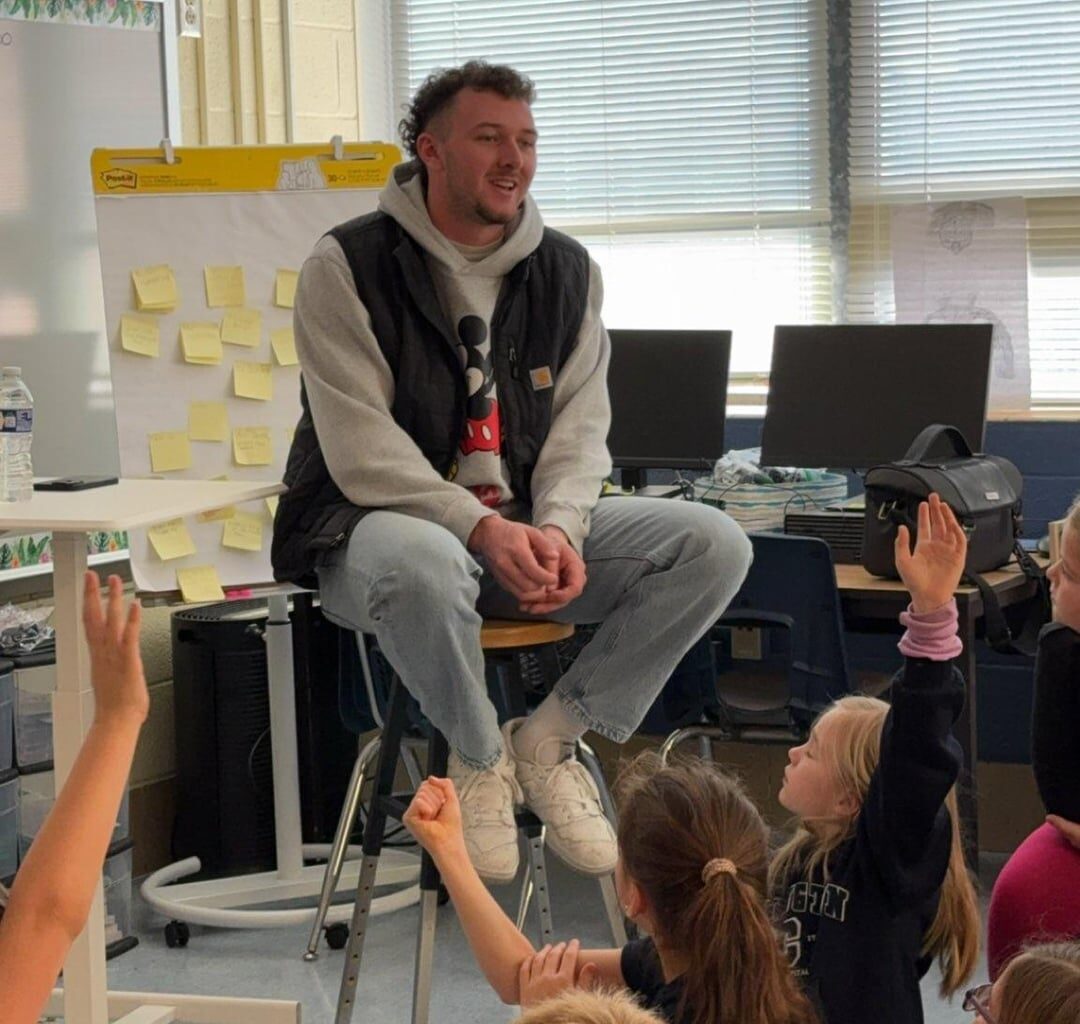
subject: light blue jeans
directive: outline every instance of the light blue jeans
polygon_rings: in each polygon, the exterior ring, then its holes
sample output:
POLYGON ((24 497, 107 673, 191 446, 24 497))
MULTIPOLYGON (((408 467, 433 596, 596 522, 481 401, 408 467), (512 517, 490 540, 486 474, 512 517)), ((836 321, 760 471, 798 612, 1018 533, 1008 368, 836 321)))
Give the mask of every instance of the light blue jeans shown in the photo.
MULTIPOLYGON (((665 499, 611 497, 600 500, 592 513, 591 531, 583 546, 588 582, 580 597, 544 619, 601 626, 554 688, 559 700, 588 728, 622 743, 638 726, 683 654, 718 618, 741 585, 752 559, 752 546, 742 529, 724 513, 704 504, 665 499)), ((527 619, 515 601, 455 536, 441 526, 399 513, 375 510, 360 521, 347 543, 318 574, 323 612, 340 625, 371 634, 429 719, 467 764, 483 769, 498 761, 502 745, 496 714, 488 696, 479 637, 482 617, 527 619)))

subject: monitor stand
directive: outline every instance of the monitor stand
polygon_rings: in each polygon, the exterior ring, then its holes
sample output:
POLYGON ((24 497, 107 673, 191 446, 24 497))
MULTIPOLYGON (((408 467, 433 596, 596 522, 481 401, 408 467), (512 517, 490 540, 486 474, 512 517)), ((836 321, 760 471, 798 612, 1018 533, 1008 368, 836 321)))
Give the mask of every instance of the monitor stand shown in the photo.
POLYGON ((647 470, 642 468, 622 468, 620 471, 620 484, 623 490, 639 491, 647 485, 647 470))

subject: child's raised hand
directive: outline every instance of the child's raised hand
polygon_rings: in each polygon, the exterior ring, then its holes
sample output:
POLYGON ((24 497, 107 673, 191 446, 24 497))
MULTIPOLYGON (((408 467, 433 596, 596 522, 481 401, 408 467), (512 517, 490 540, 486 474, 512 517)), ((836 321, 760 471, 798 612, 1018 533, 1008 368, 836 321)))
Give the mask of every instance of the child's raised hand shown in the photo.
POLYGON ((140 723, 145 720, 149 709, 149 699, 142 665, 139 641, 141 606, 133 600, 125 613, 122 581, 115 575, 108 577, 108 594, 103 609, 99 582, 96 573, 87 570, 84 580, 83 624, 90 655, 92 685, 95 696, 95 718, 121 717, 132 718, 140 723))
POLYGON ((918 526, 915 550, 911 551, 910 534, 906 525, 899 526, 894 549, 896 567, 911 596, 913 612, 924 613, 940 607, 952 598, 964 570, 967 548, 967 538, 950 507, 935 493, 930 493, 928 502, 921 502, 918 511, 918 526))
POLYGON ((431 776, 423 782, 416 792, 402 819, 409 831, 428 852, 435 855, 459 845, 463 848, 464 842, 459 801, 452 780, 431 776))

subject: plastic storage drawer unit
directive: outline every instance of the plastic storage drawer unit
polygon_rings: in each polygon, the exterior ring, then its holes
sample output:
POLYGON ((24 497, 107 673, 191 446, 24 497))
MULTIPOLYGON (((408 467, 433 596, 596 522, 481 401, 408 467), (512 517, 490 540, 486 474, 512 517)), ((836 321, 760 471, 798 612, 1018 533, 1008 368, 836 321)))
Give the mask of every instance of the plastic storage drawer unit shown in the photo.
POLYGON ((0 879, 14 874, 18 861, 17 821, 19 776, 17 770, 11 769, 0 773, 0 879))
POLYGON ((132 884, 133 840, 126 839, 111 846, 105 861, 103 879, 105 910, 105 940, 107 958, 118 955, 137 945, 137 939, 133 936, 132 907, 132 884))
POLYGON ((6 771, 14 765, 14 690, 13 663, 6 659, 0 659, 0 772, 6 771))
POLYGON ((16 763, 22 768, 52 760, 52 694, 56 686, 55 654, 51 652, 46 654, 21 656, 15 660, 14 680, 15 684, 14 723, 16 763))

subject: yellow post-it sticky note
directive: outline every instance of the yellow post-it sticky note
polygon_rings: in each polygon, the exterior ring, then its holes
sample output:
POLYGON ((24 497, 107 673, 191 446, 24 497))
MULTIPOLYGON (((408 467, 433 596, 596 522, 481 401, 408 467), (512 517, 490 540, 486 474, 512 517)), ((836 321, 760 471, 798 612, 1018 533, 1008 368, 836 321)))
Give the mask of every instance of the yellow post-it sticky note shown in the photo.
POLYGON ((167 310, 175 308, 178 302, 178 291, 174 273, 170 266, 163 264, 134 269, 131 274, 136 294, 136 305, 139 310, 167 310))
POLYGON ((158 357, 160 349, 160 326, 158 321, 149 317, 126 314, 121 316, 121 346, 126 351, 150 357, 158 357))
POLYGON ((182 431, 151 433, 149 437, 152 472, 159 473, 186 469, 191 467, 191 454, 188 435, 182 431))
POLYGON ((190 439, 196 441, 213 441, 218 442, 227 440, 229 427, 225 404, 220 402, 196 401, 189 403, 189 425, 188 434, 190 439))
POLYGON ((219 325, 211 322, 190 322, 180 324, 180 336, 185 362, 201 365, 217 365, 222 361, 223 353, 221 342, 219 325))
POLYGON ((233 432, 234 459, 236 463, 243 466, 262 465, 269 465, 272 461, 272 445, 269 427, 262 426, 237 428, 233 432))
POLYGON ((236 511, 235 506, 230 505, 216 509, 205 511, 196 515, 196 520, 201 523, 226 520, 232 517, 236 511))
POLYGON ((156 553, 161 560, 169 560, 194 554, 196 549, 193 541, 182 518, 177 518, 148 528, 148 537, 156 553))
POLYGON ((252 348, 257 347, 261 340, 261 313, 257 310, 240 308, 227 310, 223 316, 220 334, 222 342, 252 348))
POLYGON ((207 565, 180 569, 176 570, 177 582, 184 601, 189 603, 217 601, 224 600, 225 595, 215 566, 207 565))
POLYGON ((226 521, 223 530, 221 544, 225 547, 254 552, 261 551, 263 538, 263 524, 261 516, 246 512, 237 510, 233 517, 226 521))
POLYGON ((276 495, 271 496, 266 498, 265 502, 270 515, 271 519, 275 518, 280 496, 276 495))
POLYGON ((271 331, 271 345, 278 364, 282 366, 298 365, 298 359, 292 327, 285 327, 271 331))
POLYGON ((274 304, 279 307, 288 308, 293 308, 297 283, 299 275, 297 271, 285 269, 278 269, 276 275, 274 304))
POLYGON ((272 365, 268 363, 237 361, 234 365, 234 394, 239 397, 269 401, 273 398, 272 365))
POLYGON ((245 285, 243 268, 239 266, 214 266, 206 265, 204 271, 207 303, 208 307, 242 307, 246 305, 245 285))

